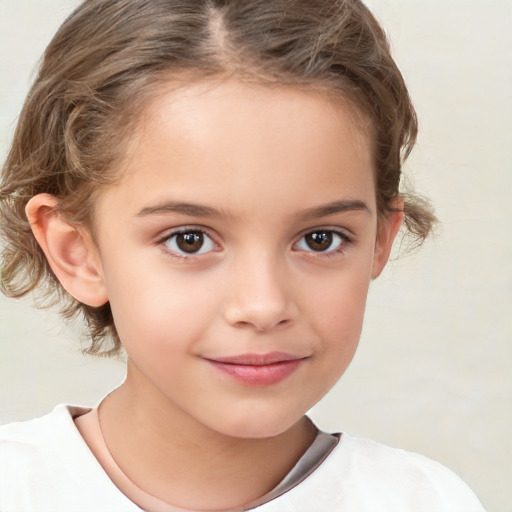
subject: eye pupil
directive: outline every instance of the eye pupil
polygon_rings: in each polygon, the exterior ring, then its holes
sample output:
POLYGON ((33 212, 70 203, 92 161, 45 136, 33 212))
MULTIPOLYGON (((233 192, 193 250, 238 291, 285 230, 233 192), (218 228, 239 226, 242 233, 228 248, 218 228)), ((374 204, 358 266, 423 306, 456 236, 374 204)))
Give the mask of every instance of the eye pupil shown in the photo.
POLYGON ((305 236, 305 240, 309 248, 313 250, 318 252, 323 251, 327 249, 331 246, 333 239, 333 233, 326 231, 312 232, 305 236))
POLYGON ((179 248, 183 251, 187 253, 194 253, 200 250, 204 243, 204 237, 203 233, 199 232, 188 232, 186 233, 180 233, 176 235, 176 243, 179 248))

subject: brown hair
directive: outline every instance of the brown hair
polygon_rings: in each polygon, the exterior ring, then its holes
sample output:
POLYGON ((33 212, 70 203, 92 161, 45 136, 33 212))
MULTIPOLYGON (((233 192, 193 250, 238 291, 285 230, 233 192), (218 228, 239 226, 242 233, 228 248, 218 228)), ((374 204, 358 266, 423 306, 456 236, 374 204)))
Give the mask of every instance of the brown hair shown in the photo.
MULTIPOLYGON (((60 212, 72 222, 86 224, 92 220, 95 191, 99 186, 115 182, 114 170, 121 160, 129 128, 135 121, 145 100, 159 83, 175 79, 183 81, 225 75, 266 83, 319 87, 342 94, 370 121, 374 137, 377 205, 380 216, 393 209, 392 200, 398 195, 402 166, 417 138, 417 120, 404 81, 392 57, 385 33, 363 3, 355 0, 86 0, 65 21, 46 50, 39 71, 21 113, 11 149, 3 168, 0 190, 0 211, 3 242, 1 288, 7 296, 20 297, 39 286, 39 305, 62 304, 62 312, 67 318, 83 311, 93 341, 87 352, 109 354, 117 352, 120 347, 109 304, 96 308, 79 303, 62 289, 33 236, 24 211, 27 201, 36 194, 45 192, 58 197, 60 212), (113 344, 109 350, 102 346, 109 334, 113 344)), ((408 193, 405 198, 405 226, 415 240, 421 242, 428 234, 435 219, 426 202, 408 193)))

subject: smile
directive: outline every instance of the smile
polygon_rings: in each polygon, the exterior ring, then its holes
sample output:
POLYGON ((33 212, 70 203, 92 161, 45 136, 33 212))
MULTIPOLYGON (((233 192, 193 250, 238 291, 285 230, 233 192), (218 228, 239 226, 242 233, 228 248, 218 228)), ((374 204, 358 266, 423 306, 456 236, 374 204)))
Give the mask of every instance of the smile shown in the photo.
POLYGON ((282 381, 295 372, 306 359, 306 357, 299 357, 284 353, 274 352, 266 354, 246 354, 232 357, 209 359, 205 359, 214 369, 228 377, 232 378, 245 385, 255 387, 262 387, 274 385, 282 381))

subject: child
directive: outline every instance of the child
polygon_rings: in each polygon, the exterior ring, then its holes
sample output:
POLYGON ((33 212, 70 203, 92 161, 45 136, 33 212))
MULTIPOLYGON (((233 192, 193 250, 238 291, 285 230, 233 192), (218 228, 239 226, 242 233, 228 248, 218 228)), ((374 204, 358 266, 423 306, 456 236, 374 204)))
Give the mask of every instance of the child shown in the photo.
POLYGON ((113 355, 123 348, 127 356, 127 380, 93 409, 61 405, 45 417, 0 428, 0 511, 260 510, 264 512, 310 511, 482 511, 474 494, 452 472, 425 458, 368 441, 319 431, 304 414, 332 387, 348 366, 357 347, 369 283, 381 273, 402 222, 418 242, 427 237, 435 217, 420 199, 399 193, 401 165, 414 144, 417 127, 412 105, 381 28, 359 0, 86 0, 65 22, 46 51, 38 77, 28 97, 3 172, 0 196, 3 240, 2 285, 5 294, 18 297, 36 289, 45 299, 61 304, 64 316, 83 313, 91 335, 90 353, 113 355))

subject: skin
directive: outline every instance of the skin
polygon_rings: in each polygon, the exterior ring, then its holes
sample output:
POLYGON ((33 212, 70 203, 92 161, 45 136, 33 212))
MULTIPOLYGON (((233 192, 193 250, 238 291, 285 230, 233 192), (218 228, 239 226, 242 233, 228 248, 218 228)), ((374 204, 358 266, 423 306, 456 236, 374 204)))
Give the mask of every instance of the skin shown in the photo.
POLYGON ((136 484, 157 497, 182 507, 213 511, 243 505, 271 490, 293 466, 312 441, 314 433, 304 414, 327 393, 348 367, 358 345, 369 284, 383 270, 403 214, 393 213, 378 223, 370 141, 348 105, 316 92, 289 88, 270 88, 231 81, 192 85, 180 91, 163 90, 148 103, 138 129, 131 139, 121 182, 100 192, 95 212, 94 237, 87 229, 68 226, 60 216, 52 213, 57 201, 45 193, 32 199, 26 209, 35 234, 61 284, 77 299, 94 306, 110 301, 118 333, 128 356, 127 381, 102 402, 99 412, 106 443, 118 464, 136 484), (273 385, 250 385, 219 372, 209 361, 244 354, 267 354, 275 351, 284 352, 302 361, 290 375, 273 385), (205 231, 203 247, 196 254, 181 253, 174 230, 205 231), (311 247, 305 234, 332 236, 332 244, 311 247), (176 208, 176 202, 205 206, 176 208))

